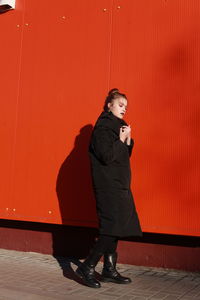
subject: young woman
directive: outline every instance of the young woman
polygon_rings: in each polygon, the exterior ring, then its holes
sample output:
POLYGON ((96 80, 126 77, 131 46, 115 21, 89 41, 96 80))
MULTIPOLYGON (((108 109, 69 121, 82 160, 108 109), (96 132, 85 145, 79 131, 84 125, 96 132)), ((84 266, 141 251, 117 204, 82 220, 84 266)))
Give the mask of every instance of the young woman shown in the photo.
POLYGON ((120 93, 118 89, 112 89, 109 93, 105 101, 104 110, 99 117, 96 123, 93 131, 89 148, 94 192, 96 200, 96 204, 99 221, 99 237, 94 247, 86 259, 76 271, 77 275, 82 278, 83 282, 89 287, 98 288, 101 286, 99 281, 95 277, 94 269, 101 257, 104 255, 104 264, 102 274, 102 281, 106 282, 123 283, 123 284, 131 282, 130 278, 121 276, 116 269, 117 255, 116 249, 119 237, 137 236, 141 236, 142 234, 130 187, 131 176, 130 163, 129 158, 131 154, 133 145, 133 140, 131 137, 131 127, 127 125, 123 118, 127 109, 127 98, 125 94, 120 93))

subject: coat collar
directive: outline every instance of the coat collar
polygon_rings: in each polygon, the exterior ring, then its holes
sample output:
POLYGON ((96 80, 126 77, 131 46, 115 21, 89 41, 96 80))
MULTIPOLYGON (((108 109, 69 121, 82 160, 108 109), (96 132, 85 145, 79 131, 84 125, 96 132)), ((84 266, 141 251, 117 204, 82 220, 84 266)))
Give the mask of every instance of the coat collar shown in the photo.
POLYGON ((104 112, 106 111, 102 112, 97 121, 95 125, 95 129, 97 127, 102 127, 111 129, 116 133, 119 135, 120 127, 125 126, 127 126, 127 124, 124 120, 119 118, 115 116, 114 116, 112 112, 104 112))

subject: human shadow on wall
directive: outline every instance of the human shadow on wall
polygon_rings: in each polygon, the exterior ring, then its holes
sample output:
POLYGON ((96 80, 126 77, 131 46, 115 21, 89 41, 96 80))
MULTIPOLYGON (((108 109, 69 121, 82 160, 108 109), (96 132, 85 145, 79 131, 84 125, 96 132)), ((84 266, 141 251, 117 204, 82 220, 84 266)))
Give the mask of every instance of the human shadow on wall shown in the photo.
POLYGON ((58 173, 56 185, 56 190, 59 203, 62 220, 62 224, 78 225, 80 226, 68 226, 62 225, 58 231, 54 232, 52 236, 53 240, 53 253, 59 264, 63 272, 63 276, 67 278, 81 283, 81 280, 75 275, 73 266, 79 266, 80 262, 79 259, 87 256, 94 242, 97 235, 97 228, 96 205, 93 193, 89 158, 88 153, 88 148, 93 126, 89 124, 80 129, 80 133, 76 136, 73 150, 71 152, 66 158, 62 164, 58 173))
MULTIPOLYGON (((53 234, 53 248, 54 256, 61 255, 69 258, 73 256, 73 262, 74 264, 74 259, 86 257, 95 240, 97 233, 97 228, 96 205, 93 193, 89 158, 88 153, 88 148, 93 126, 89 124, 81 128, 79 134, 76 136, 73 150, 71 152, 66 158, 62 164, 58 173, 56 185, 56 190, 59 203, 62 220, 62 224, 73 225, 71 226, 61 226, 59 234, 53 234)), ((56 257, 62 268, 61 260, 56 257)), ((79 264, 78 259, 76 264, 79 264)))

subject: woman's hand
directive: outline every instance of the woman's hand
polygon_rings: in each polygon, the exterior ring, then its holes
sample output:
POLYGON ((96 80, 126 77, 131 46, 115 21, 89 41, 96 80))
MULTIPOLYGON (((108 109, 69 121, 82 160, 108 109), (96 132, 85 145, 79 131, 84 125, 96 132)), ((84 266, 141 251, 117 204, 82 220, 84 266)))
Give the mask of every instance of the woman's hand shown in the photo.
POLYGON ((119 136, 120 140, 124 143, 126 140, 127 145, 130 145, 131 141, 131 129, 130 125, 128 126, 123 126, 120 128, 120 132, 119 136))

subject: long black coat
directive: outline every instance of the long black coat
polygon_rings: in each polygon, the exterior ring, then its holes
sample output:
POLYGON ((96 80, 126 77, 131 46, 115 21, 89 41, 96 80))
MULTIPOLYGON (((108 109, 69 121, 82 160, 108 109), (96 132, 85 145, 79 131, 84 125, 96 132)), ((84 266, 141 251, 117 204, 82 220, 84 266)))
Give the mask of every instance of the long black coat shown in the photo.
POLYGON ((97 212, 99 217, 99 230, 100 234, 104 234, 121 237, 132 236, 138 236, 142 235, 137 213, 135 207, 133 197, 130 188, 131 174, 129 158, 131 154, 133 145, 133 139, 130 146, 122 142, 119 138, 120 127, 127 124, 122 120, 113 115, 112 112, 103 112, 98 119, 96 123, 93 131, 89 148, 89 152, 91 163, 92 176, 97 208, 97 212))

